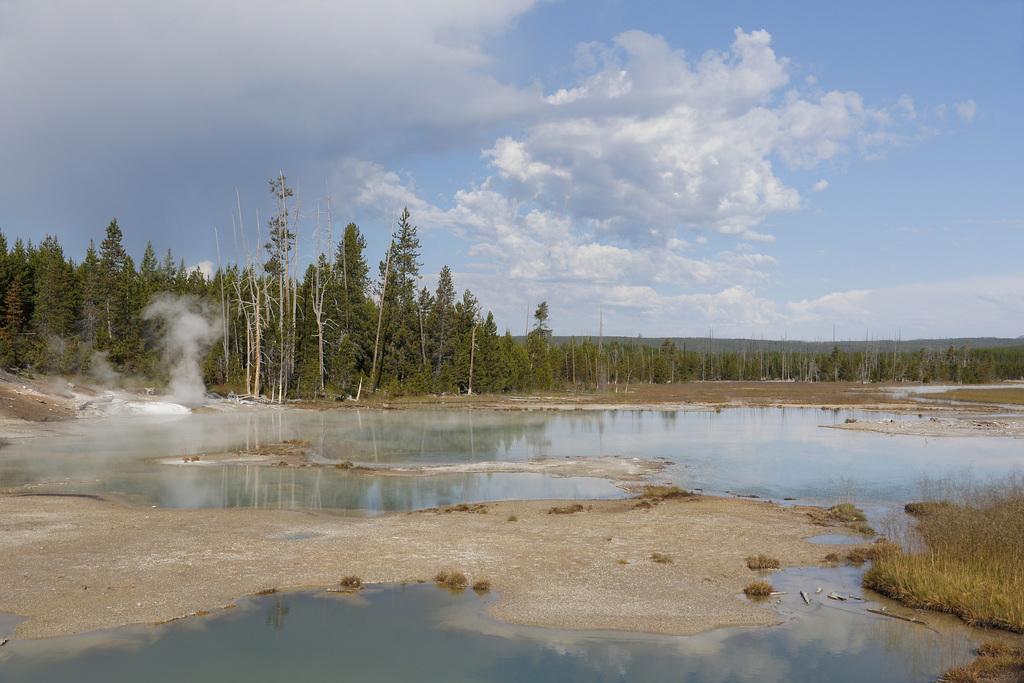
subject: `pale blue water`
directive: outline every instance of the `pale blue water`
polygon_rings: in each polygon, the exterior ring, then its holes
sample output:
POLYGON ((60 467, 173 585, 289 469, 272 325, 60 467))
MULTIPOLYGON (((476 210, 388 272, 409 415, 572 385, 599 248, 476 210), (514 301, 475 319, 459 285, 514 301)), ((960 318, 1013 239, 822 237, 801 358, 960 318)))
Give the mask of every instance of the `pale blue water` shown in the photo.
POLYGON ((986 635, 959 627, 951 629, 939 615, 934 630, 866 613, 868 602, 837 603, 824 598, 826 592, 857 584, 855 569, 797 569, 773 576, 773 583, 791 593, 775 601, 782 627, 725 629, 692 637, 671 637, 624 633, 576 632, 512 626, 488 618, 482 608, 496 596, 480 597, 469 591, 458 595, 431 585, 372 587, 353 596, 304 591, 242 600, 237 608, 154 627, 136 627, 42 641, 13 641, 0 651, 0 681, 239 681, 448 681, 452 682, 587 681, 747 681, 761 683, 811 681, 930 681, 986 635), (825 589, 806 606, 796 594, 802 585, 812 593, 816 583, 825 589))
POLYGON ((414 479, 369 477, 330 467, 344 460, 367 466, 417 464, 425 465, 605 456, 652 459, 671 463, 661 477, 681 486, 779 500, 786 498, 831 500, 851 496, 864 502, 897 503, 919 497, 922 478, 938 479, 968 470, 980 480, 1024 466, 1024 447, 1019 440, 1000 438, 932 438, 883 435, 823 428, 849 418, 882 420, 886 414, 800 409, 736 409, 713 412, 596 411, 552 412, 415 411, 272 412, 124 418, 72 425, 76 436, 16 440, 0 449, 0 488, 28 487, 34 491, 110 491, 127 493, 140 504, 168 507, 279 507, 332 509, 344 514, 367 514, 500 499, 603 498, 623 496, 623 491, 606 481, 589 478, 557 478, 532 474, 456 474, 414 479), (153 458, 200 455, 286 440, 308 439, 324 468, 191 467, 160 465, 153 458))
MULTIPOLYGON (((321 508, 344 514, 368 514, 498 499, 619 497, 625 492, 606 481, 590 478, 555 478, 532 474, 468 474, 401 479, 360 475, 329 466, 345 459, 362 465, 431 464, 605 456, 651 459, 671 463, 660 478, 688 487, 781 500, 786 497, 830 501, 851 495, 867 509, 881 510, 919 497, 919 482, 968 472, 982 480, 1024 467, 1024 447, 1014 439, 894 437, 822 428, 846 419, 877 420, 888 415, 847 411, 739 409, 720 412, 439 412, 301 411, 125 418, 62 425, 73 435, 13 441, 0 448, 0 487, 32 492, 120 492, 140 504, 173 507, 262 507, 321 508), (323 468, 191 467, 160 465, 154 458, 198 455, 297 438, 309 440, 323 468)), ((456 597, 433 586, 377 587, 354 596, 299 593, 241 600, 238 609, 154 627, 137 627, 43 641, 12 641, 0 650, 0 681, 144 680, 605 681, 685 680, 702 681, 930 681, 951 664, 965 661, 974 643, 989 636, 929 614, 926 618, 940 632, 866 613, 867 602, 834 603, 816 595, 808 607, 798 596, 817 587, 859 593, 860 569, 847 568, 790 570, 772 575, 775 588, 790 592, 774 606, 782 626, 723 630, 688 638, 612 633, 586 633, 515 627, 493 621, 482 612, 486 600, 470 592, 456 597)), ((0 618, 0 639, 13 629, 13 620, 0 618)))

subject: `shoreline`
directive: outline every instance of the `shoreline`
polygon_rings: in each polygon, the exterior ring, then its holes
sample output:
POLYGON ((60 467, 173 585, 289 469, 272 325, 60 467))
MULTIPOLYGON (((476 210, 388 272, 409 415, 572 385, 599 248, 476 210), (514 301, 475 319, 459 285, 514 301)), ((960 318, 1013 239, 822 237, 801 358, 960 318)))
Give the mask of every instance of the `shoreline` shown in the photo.
POLYGON ((520 501, 493 503, 450 514, 430 511, 392 514, 373 518, 343 518, 306 511, 233 509, 179 510, 128 507, 100 497, 3 495, 0 502, 0 610, 24 617, 12 637, 43 638, 134 624, 153 624, 226 607, 243 597, 270 590, 323 589, 338 585, 342 577, 355 574, 368 583, 408 583, 430 581, 440 570, 463 571, 471 580, 488 579, 500 597, 486 611, 509 623, 566 629, 609 630, 686 635, 724 627, 773 623, 778 615, 765 607, 736 597, 757 574, 745 566, 745 557, 770 551, 785 565, 822 565, 826 554, 852 548, 805 542, 822 531, 803 512, 760 501, 705 497, 666 501, 650 509, 634 509, 637 500, 587 501, 583 511, 572 514, 548 514, 551 507, 565 501, 520 501), (651 560, 655 551, 673 557, 670 565, 651 560))
MULTIPOLYGON (((506 501, 476 505, 466 510, 393 513, 371 518, 340 517, 308 510, 221 509, 183 510, 130 507, 112 495, 33 494, 13 491, 0 495, 0 612, 24 616, 12 638, 43 638, 134 624, 153 624, 223 608, 246 596, 269 590, 327 589, 352 574, 369 583, 429 582, 440 570, 463 571, 471 580, 488 579, 500 596, 486 611, 508 623, 566 629, 609 630, 686 635, 724 627, 773 623, 778 615, 764 606, 737 597, 758 574, 745 567, 745 557, 770 552, 785 566, 826 565, 825 555, 853 548, 804 542, 822 532, 802 510, 760 500, 707 496, 667 501, 648 509, 635 509, 636 499, 586 501, 581 513, 554 515, 547 511, 567 501, 506 501), (653 552, 673 557, 671 564, 652 561, 653 552)), ((671 387, 688 394, 685 400, 659 387, 628 394, 586 397, 468 397, 358 406, 363 409, 506 410, 719 410, 733 408, 795 408, 874 411, 937 416, 931 419, 860 421, 827 427, 929 437, 974 435, 1016 437, 1024 436, 1024 417, 1016 410, 923 403, 898 397, 878 403, 884 392, 871 387, 798 387, 768 383, 725 383, 712 386, 671 387)), ((51 380, 0 383, 0 438, 74 434, 77 419, 107 419, 85 409, 51 380)), ((542 463, 482 463, 425 468, 395 467, 364 472, 374 476, 425 476, 451 471, 534 471, 556 476, 598 476, 623 485, 657 474, 658 464, 613 457, 596 459, 554 458, 542 463)), ((284 452, 204 454, 201 459, 165 458, 160 462, 180 466, 250 464, 304 467, 304 450, 297 444, 284 452)), ((333 405, 297 404, 285 406, 218 406, 202 410, 335 409, 333 405)))

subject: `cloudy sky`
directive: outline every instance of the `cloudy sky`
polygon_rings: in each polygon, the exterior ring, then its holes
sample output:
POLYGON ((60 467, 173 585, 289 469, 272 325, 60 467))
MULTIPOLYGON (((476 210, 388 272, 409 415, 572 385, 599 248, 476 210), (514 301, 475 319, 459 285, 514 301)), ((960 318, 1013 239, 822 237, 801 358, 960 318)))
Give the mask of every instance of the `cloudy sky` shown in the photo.
POLYGON ((597 335, 603 313, 605 334, 784 338, 806 340, 1024 335, 1024 2, 991 0, 834 3, 648 0, 471 0, 283 1, 0 0, 0 228, 10 241, 55 234, 76 261, 115 217, 137 262, 147 242, 193 265, 221 260, 234 261, 239 222, 253 239, 274 208, 267 181, 283 171, 300 200, 300 246, 307 263, 315 249, 314 231, 329 192, 336 227, 355 220, 367 236, 370 263, 383 259, 393 214, 407 205, 421 237, 423 285, 433 288, 442 265, 451 267, 458 290, 469 288, 505 328, 521 334, 536 303, 547 300, 556 334, 597 335))

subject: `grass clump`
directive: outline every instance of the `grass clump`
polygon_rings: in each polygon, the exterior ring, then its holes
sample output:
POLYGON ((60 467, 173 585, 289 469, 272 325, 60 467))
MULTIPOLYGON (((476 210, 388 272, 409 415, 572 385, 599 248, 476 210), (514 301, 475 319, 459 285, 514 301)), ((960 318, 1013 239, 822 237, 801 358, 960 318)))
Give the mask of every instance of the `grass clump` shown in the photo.
POLYGON ((577 503, 570 506, 560 507, 554 507, 550 508, 548 514, 571 514, 581 512, 588 509, 592 509, 592 506, 586 508, 581 504, 577 503))
POLYGON ((518 521, 518 516, 515 514, 509 514, 506 520, 510 522, 514 522, 518 521))
POLYGON ((917 502, 907 503, 904 507, 905 512, 910 515, 916 517, 921 517, 948 509, 951 504, 947 501, 933 502, 925 501, 923 502, 917 502))
POLYGON ((466 588, 469 584, 467 577, 460 571, 452 571, 444 570, 435 575, 434 580, 438 585, 455 590, 460 590, 466 588))
POLYGON ((851 502, 843 502, 826 509, 816 508, 807 513, 814 524, 821 526, 830 526, 841 525, 867 536, 875 535, 875 531, 866 523, 867 519, 866 515, 851 502))
POLYGON ((776 570, 780 568, 780 563, 778 559, 764 554, 760 554, 756 556, 748 556, 745 561, 749 569, 754 570, 776 570))
POLYGON ((342 578, 340 582, 340 586, 347 588, 358 588, 362 585, 362 581, 358 576, 354 575, 349 575, 342 578))
POLYGON ((771 583, 765 580, 757 580, 747 585, 742 592, 749 597, 769 597, 775 590, 771 583))
POLYGON ((1015 681, 1024 680, 1024 648, 1015 647, 996 641, 987 641, 979 646, 976 658, 970 663, 964 666, 959 666, 945 672, 941 680, 957 683, 972 683, 980 681, 1015 681))
POLYGON ((675 562, 671 556, 659 552, 655 552, 651 554, 651 558, 654 562, 659 563, 666 564, 675 562))
POLYGON ((862 511, 849 502, 844 502, 835 505, 828 509, 834 519, 845 523, 854 522, 866 522, 867 518, 862 511))
POLYGON ((639 498, 656 504, 668 499, 684 499, 696 497, 694 492, 682 489, 676 485, 647 485, 639 492, 639 498))
POLYGON ((824 562, 830 564, 837 564, 841 561, 840 554, 833 552, 827 554, 824 558, 824 562))
POLYGON ((483 594, 489 592, 491 585, 490 581, 486 579, 480 579, 472 584, 472 590, 479 594, 483 594))
POLYGON ((883 548, 877 545, 873 565, 864 576, 865 586, 912 606, 927 608, 956 614, 971 624, 998 627, 1024 634, 1024 535, 1024 477, 1014 473, 1003 484, 980 487, 963 483, 943 505, 936 505, 917 520, 918 544, 905 550, 891 544, 883 548))

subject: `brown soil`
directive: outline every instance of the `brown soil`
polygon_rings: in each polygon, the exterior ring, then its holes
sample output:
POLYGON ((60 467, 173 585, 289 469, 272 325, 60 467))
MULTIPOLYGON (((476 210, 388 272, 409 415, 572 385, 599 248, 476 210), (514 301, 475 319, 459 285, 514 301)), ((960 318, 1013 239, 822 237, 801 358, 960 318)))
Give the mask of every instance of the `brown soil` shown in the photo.
POLYGON ((76 416, 77 412, 68 383, 58 379, 34 380, 19 378, 5 371, 0 371, 0 419, 29 422, 44 422, 65 420, 76 416))

